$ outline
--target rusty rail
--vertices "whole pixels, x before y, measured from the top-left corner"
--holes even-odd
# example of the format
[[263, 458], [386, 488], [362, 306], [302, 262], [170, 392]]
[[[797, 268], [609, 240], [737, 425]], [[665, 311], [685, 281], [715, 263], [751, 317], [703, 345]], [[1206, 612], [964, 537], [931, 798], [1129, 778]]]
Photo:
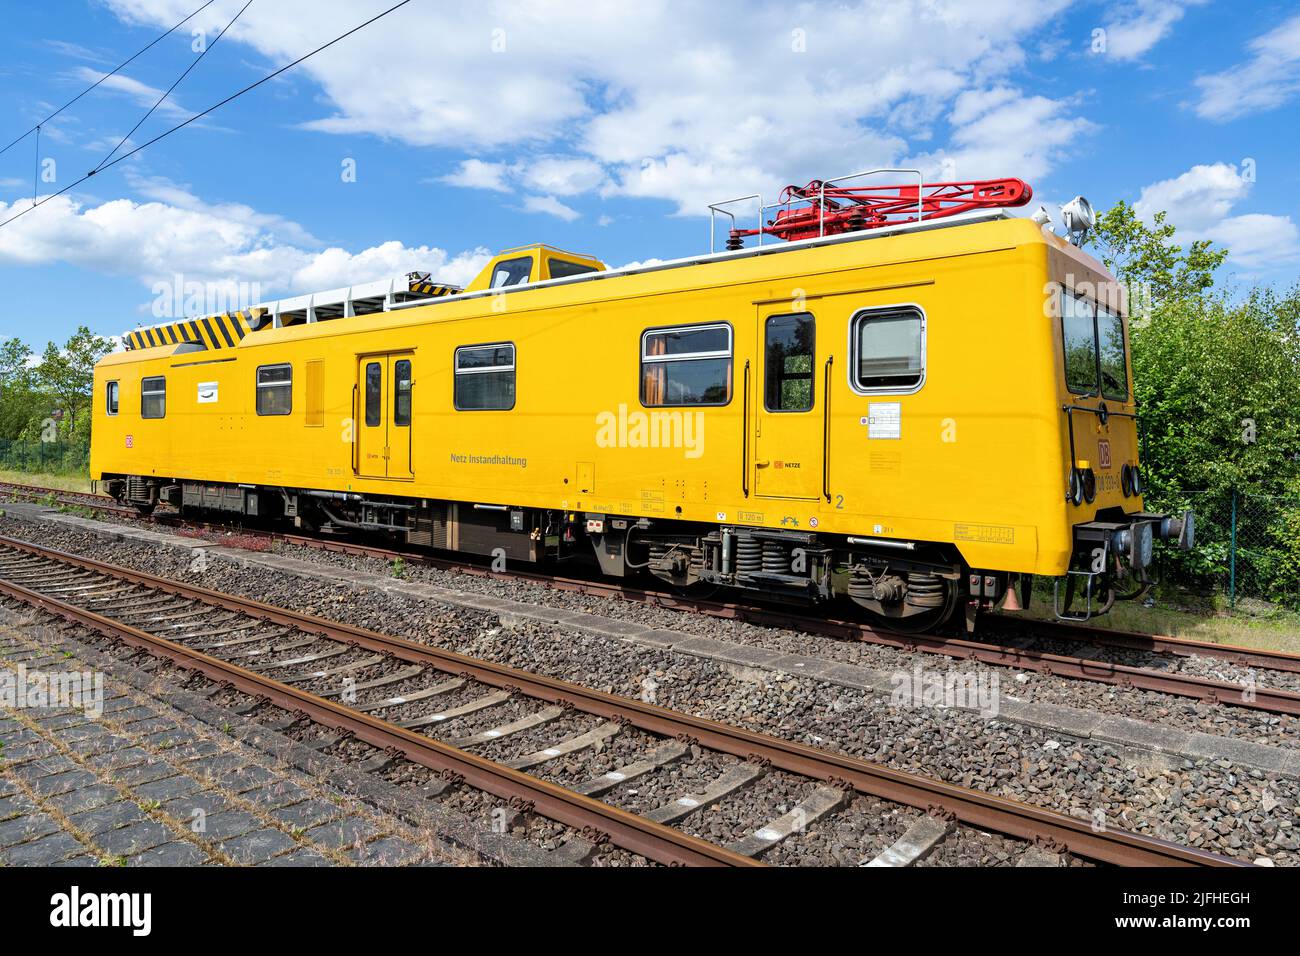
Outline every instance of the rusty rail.
[[523, 801], [545, 817], [576, 828], [590, 835], [602, 834], [621, 847], [663, 864], [703, 866], [762, 866], [760, 862], [672, 828], [408, 730], [146, 632], [0, 578], [0, 592], [42, 610], [170, 660], [176, 664], [294, 713], [301, 713], [320, 724], [347, 733], [372, 746], [395, 753], [435, 771], [452, 774], [469, 785], [508, 800]]
[[[701, 746], [745, 759], [759, 759], [788, 772], [955, 818], [962, 823], [1049, 845], [1103, 863], [1149, 866], [1246, 865], [1236, 860], [1125, 830], [1094, 830], [1092, 823], [1015, 801], [612, 694], [298, 612], [0, 536], [0, 546], [152, 588], [417, 663], [454, 675], [466, 674], [483, 683], [606, 718], [622, 720], [647, 732], [697, 741]], [[589, 802], [603, 808], [601, 819], [614, 842], [647, 842], [639, 818], [440, 743], [219, 660], [0, 580], [0, 590], [101, 631], [106, 629], [137, 645], [150, 648], [219, 680], [229, 679], [244, 692], [266, 697], [289, 710], [303, 710], [323, 723], [348, 729], [376, 747], [393, 746], [423, 765], [464, 774], [466, 781], [498, 795], [516, 796], [526, 786], [539, 812], [575, 826], [591, 825]], [[657, 846], [635, 850], [657, 860], [688, 849], [674, 844], [670, 850]], [[675, 837], [692, 840], [677, 830]]]
[[[637, 603], [908, 650], [917, 650], [947, 657], [1142, 690], [1273, 713], [1300, 716], [1300, 693], [1263, 686], [1247, 686], [1225, 681], [954, 637], [893, 632], [858, 622], [811, 616], [768, 607], [688, 598], [617, 582], [572, 578], [531, 571], [498, 572], [482, 566], [411, 551], [395, 550], [356, 542], [246, 528], [244, 533], [320, 550], [386, 560], [415, 560], [433, 567], [498, 580], [514, 580], [599, 597], [617, 597]], [[999, 616], [997, 626], [1016, 631], [1116, 648], [1186, 656], [1199, 655], [1260, 668], [1300, 674], [1300, 655], [1074, 624]], [[201, 528], [222, 528], [203, 522], [187, 522], [178, 515], [163, 513], [147, 519], [153, 523], [191, 524]], [[80, 503], [131, 519], [141, 518], [133, 511], [106, 503]], [[13, 487], [30, 494], [61, 494], [57, 490], [0, 483], [0, 488]]]

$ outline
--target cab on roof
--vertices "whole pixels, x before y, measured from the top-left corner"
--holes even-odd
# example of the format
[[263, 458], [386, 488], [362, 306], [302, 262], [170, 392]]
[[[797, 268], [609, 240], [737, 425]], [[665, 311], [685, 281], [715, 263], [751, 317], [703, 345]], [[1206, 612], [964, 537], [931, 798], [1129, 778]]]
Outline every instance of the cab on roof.
[[500, 289], [523, 284], [605, 271], [607, 265], [592, 256], [565, 251], [545, 244], [538, 243], [508, 249], [495, 256], [464, 291], [471, 292]]

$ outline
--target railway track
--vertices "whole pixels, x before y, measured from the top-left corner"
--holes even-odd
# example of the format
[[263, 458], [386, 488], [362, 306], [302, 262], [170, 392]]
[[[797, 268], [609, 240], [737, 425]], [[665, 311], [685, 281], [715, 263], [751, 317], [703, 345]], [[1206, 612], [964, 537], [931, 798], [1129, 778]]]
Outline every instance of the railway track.
[[[989, 831], [1053, 852], [1110, 865], [1243, 865], [1234, 860], [1128, 831], [1103, 828], [1051, 811], [490, 662], [7, 538], [0, 538], [0, 594], [153, 654], [296, 715], [508, 801], [663, 864], [754, 866], [762, 854], [824, 816], [841, 812], [858, 795], [910, 808], [917, 819], [902, 837], [865, 864], [904, 866], [962, 827]], [[804, 797], [794, 808], [747, 826], [747, 835], [720, 846], [686, 832], [680, 824], [773, 770], [802, 779]], [[692, 748], [723, 758], [728, 768], [699, 791], [687, 792], [645, 812], [630, 812], [615, 800], [625, 783], [646, 780]], [[543, 777], [554, 758], [582, 752], [622, 732], [642, 735], [645, 747], [617, 769], [565, 787]], [[503, 760], [489, 756], [502, 740], [544, 728], [567, 714], [583, 716], [586, 728]], [[505, 723], [474, 724], [473, 715], [488, 717], [511, 702]]]
[[[884, 646], [1126, 688], [1156, 692], [1216, 704], [1300, 717], [1300, 692], [1256, 682], [1248, 685], [1194, 675], [1158, 667], [1145, 667], [1037, 648], [1032, 644], [1044, 638], [1107, 650], [1149, 653], [1158, 656], [1210, 658], [1246, 667], [1300, 675], [1300, 655], [1075, 624], [998, 615], [995, 627], [1022, 640], [1013, 644], [951, 636], [892, 632], [859, 622], [797, 613], [784, 608], [701, 599], [614, 581], [575, 577], [528, 570], [494, 571], [480, 564], [358, 542], [240, 527], [238, 535], [391, 562], [399, 560], [491, 579], [520, 581], [591, 596], [615, 598], [663, 608]], [[173, 512], [160, 512], [147, 519], [103, 496], [74, 493], [65, 500], [57, 490], [0, 483], [0, 492], [9, 491], [45, 501], [51, 493], [62, 503], [83, 505], [120, 517], [169, 525], [191, 531], [229, 532], [221, 526], [187, 520]]]

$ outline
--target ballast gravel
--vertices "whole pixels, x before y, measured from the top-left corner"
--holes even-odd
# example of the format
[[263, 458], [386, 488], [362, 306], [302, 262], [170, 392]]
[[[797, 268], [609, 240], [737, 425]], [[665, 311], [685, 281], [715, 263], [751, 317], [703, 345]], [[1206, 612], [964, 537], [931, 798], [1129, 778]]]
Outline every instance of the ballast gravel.
[[[343, 584], [336, 586], [211, 560], [203, 571], [193, 571], [186, 553], [130, 542], [113, 543], [83, 531], [8, 518], [0, 521], [6, 534], [426, 643], [830, 749], [1071, 814], [1083, 820], [1128, 829], [1247, 860], [1265, 858], [1281, 866], [1300, 863], [1300, 786], [1295, 780], [1259, 771], [1237, 772], [1227, 760], [1177, 760], [1174, 765], [1131, 766], [1115, 748], [942, 706], [893, 706], [887, 698], [808, 679], [731, 666], [530, 622], [504, 629], [492, 615]], [[880, 648], [606, 600], [407, 565], [407, 576], [430, 576], [431, 583], [575, 609], [585, 604], [594, 612], [718, 638], [908, 673], [919, 658]], [[1144, 720], [1168, 719], [1181, 728], [1208, 727], [1210, 732], [1279, 745], [1295, 734], [1281, 719], [1225, 707], [1212, 708], [1178, 699], [1032, 675], [1012, 676], [1015, 697], [1053, 701], [1084, 709], [1111, 707]], [[293, 556], [371, 570], [383, 563], [294, 548]], [[943, 671], [942, 660], [925, 658], [926, 672]]]

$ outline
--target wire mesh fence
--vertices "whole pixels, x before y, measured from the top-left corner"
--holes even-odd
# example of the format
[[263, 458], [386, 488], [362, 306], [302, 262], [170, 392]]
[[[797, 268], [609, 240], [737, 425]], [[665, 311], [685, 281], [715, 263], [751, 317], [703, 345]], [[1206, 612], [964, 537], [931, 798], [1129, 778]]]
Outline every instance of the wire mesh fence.
[[1157, 496], [1150, 504], [1160, 511], [1179, 512], [1188, 507], [1196, 514], [1196, 541], [1194, 550], [1185, 554], [1168, 549], [1165, 556], [1165, 578], [1186, 586], [1219, 588], [1234, 608], [1245, 597], [1300, 611], [1300, 499], [1228, 491], [1173, 492]]
[[67, 441], [33, 441], [0, 439], [0, 469], [25, 472], [71, 475], [86, 474], [89, 468], [89, 447], [87, 442]]

